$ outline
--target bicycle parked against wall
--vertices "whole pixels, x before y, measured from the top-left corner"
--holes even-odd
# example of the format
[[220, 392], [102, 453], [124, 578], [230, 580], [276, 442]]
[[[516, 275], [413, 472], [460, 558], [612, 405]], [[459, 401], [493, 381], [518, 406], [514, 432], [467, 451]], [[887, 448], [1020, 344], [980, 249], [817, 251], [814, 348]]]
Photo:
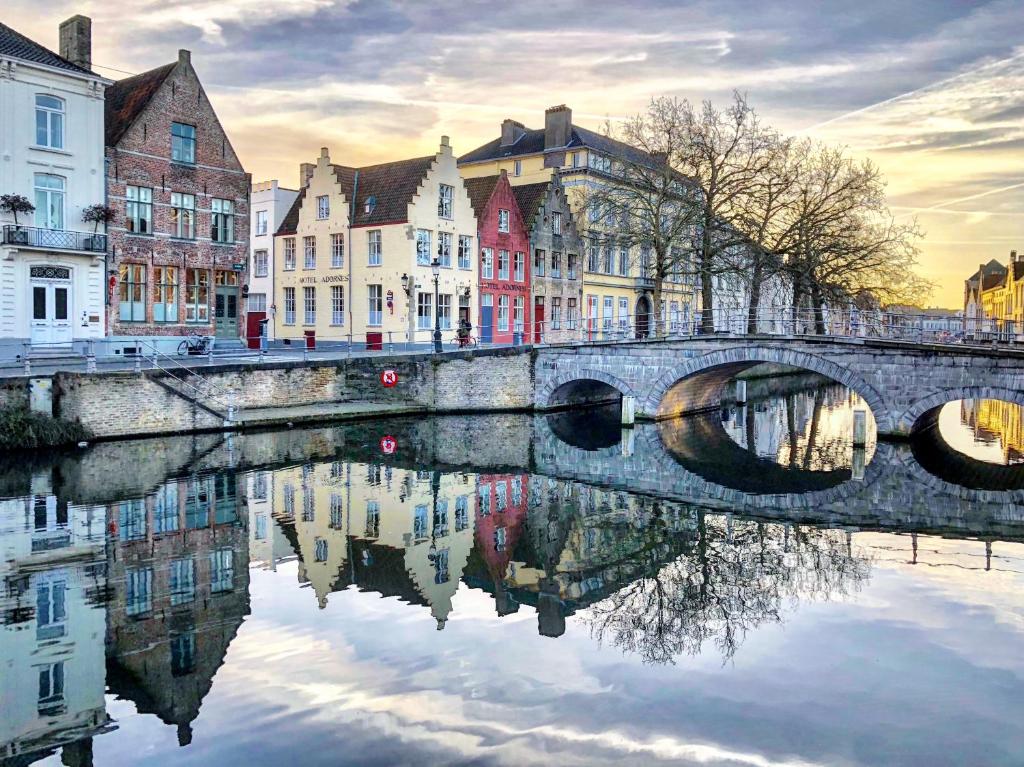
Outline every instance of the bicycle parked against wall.
[[458, 349], [477, 347], [477, 340], [474, 336], [466, 334], [468, 335], [456, 335], [451, 341], [452, 346]]
[[178, 344], [177, 351], [178, 356], [195, 355], [202, 355], [206, 354], [210, 351], [211, 343], [211, 337], [194, 331]]

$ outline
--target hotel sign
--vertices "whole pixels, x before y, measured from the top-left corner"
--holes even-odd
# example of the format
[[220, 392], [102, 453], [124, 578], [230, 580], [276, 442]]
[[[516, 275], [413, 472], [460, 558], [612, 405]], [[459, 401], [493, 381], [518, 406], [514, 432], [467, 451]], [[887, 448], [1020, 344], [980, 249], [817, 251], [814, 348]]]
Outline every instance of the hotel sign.
[[348, 276], [340, 274], [328, 274], [324, 275], [313, 275], [299, 278], [299, 284], [312, 284], [319, 283], [324, 284], [343, 283], [348, 282]]

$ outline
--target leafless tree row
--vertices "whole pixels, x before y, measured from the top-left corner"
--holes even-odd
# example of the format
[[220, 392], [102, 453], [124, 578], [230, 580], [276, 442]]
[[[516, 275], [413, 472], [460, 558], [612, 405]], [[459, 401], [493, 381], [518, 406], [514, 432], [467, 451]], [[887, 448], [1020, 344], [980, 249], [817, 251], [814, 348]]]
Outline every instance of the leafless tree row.
[[884, 178], [872, 161], [854, 159], [846, 149], [788, 137], [764, 124], [742, 94], [736, 94], [727, 109], [666, 97], [653, 99], [645, 112], [630, 118], [615, 133], [615, 137], [640, 151], [623, 151], [612, 163], [606, 179], [594, 179], [584, 192], [592, 240], [627, 247], [640, 259], [640, 274], [651, 281], [655, 308], [659, 306], [667, 280], [699, 284], [704, 330], [713, 331], [714, 277], [726, 274], [745, 285], [749, 312], [748, 329], [754, 331], [765, 284], [776, 277], [792, 287], [792, 307], [813, 307], [820, 333], [823, 329], [823, 307], [853, 303], [865, 308], [895, 302], [912, 303], [925, 297], [930, 287], [914, 272], [921, 233], [916, 222], [898, 223], [886, 207]]

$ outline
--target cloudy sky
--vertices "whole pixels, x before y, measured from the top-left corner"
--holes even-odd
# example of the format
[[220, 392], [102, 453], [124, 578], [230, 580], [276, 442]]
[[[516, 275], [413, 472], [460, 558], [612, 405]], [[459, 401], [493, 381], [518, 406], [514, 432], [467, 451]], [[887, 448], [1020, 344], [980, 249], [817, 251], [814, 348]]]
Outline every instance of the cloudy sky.
[[1024, 7], [1020, 0], [827, 0], [682, 2], [637, 0], [628, 3], [579, 0], [519, 0], [513, 3], [407, 0], [79, 0], [6, 0], [3, 21], [55, 48], [59, 21], [76, 12], [94, 19], [94, 60], [99, 72], [117, 78], [173, 60], [179, 47], [192, 49], [194, 64], [254, 180], [276, 177], [294, 186], [298, 162], [314, 159], [320, 146], [327, 145], [335, 162], [362, 163], [432, 153], [442, 134], [450, 134], [458, 154], [494, 137], [504, 116], [540, 127], [545, 107], [564, 102], [572, 107], [576, 124], [592, 127], [641, 110], [650, 97], [663, 94], [724, 102], [734, 88], [745, 91], [767, 121], [788, 132], [843, 144], [874, 159], [888, 176], [891, 208], [899, 216], [916, 216], [927, 235], [922, 245], [922, 270], [939, 285], [932, 300], [939, 305], [960, 305], [963, 279], [981, 262], [1024, 247]]

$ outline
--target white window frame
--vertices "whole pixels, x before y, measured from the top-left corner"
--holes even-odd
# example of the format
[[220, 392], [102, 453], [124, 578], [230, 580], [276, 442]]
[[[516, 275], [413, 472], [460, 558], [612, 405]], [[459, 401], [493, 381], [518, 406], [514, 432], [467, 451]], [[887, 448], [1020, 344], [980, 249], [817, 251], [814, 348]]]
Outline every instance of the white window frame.
[[519, 333], [524, 332], [525, 326], [525, 296], [521, 295], [516, 295], [513, 299], [512, 307], [513, 311], [512, 320], [513, 318], [513, 331]]
[[187, 193], [171, 192], [171, 237], [179, 239], [194, 240], [196, 236], [196, 212], [195, 195]]
[[465, 235], [459, 235], [458, 242], [458, 268], [468, 270], [472, 268], [471, 260], [472, 248], [472, 237]]
[[368, 266], [382, 266], [382, 231], [378, 229], [374, 230], [369, 230], [367, 234], [368, 253]]
[[316, 236], [303, 236], [304, 258], [304, 270], [316, 270]]
[[[36, 93], [35, 98], [35, 146], [45, 148], [63, 150], [65, 144], [66, 104], [65, 99], [46, 93]], [[42, 99], [56, 102], [56, 106], [39, 103]], [[41, 127], [44, 133], [45, 141], [39, 142]], [[40, 125], [41, 119], [44, 125]]]
[[557, 211], [552, 213], [552, 233], [556, 235], [562, 235], [562, 213]]
[[296, 267], [296, 237], [288, 237], [284, 238], [283, 271], [294, 271]]
[[258, 236], [262, 236], [268, 233], [268, 210], [258, 210], [256, 213], [256, 230], [255, 234]]
[[454, 187], [446, 184], [440, 184], [438, 198], [438, 217], [449, 220], [453, 219], [454, 195]]
[[513, 256], [513, 269], [514, 281], [519, 282], [525, 282], [525, 253], [520, 251], [516, 251]]
[[509, 310], [510, 312], [509, 297], [507, 294], [501, 294], [498, 296], [497, 317], [498, 332], [508, 332], [509, 328]]
[[432, 262], [432, 247], [431, 249], [432, 234], [431, 230], [421, 229], [417, 229], [416, 234], [416, 264], [419, 266], [430, 266]]
[[452, 330], [452, 312], [453, 298], [452, 294], [446, 294], [442, 293], [438, 295], [438, 305], [437, 310], [439, 317], [439, 323], [442, 330]]
[[367, 325], [373, 327], [381, 327], [383, 318], [383, 293], [381, 284], [370, 284], [367, 286], [368, 306], [368, 318]]
[[296, 300], [294, 287], [283, 287], [283, 309], [284, 313], [283, 320], [283, 324], [288, 325], [295, 325], [296, 319]]
[[499, 209], [498, 216], [498, 231], [502, 233], [508, 233], [510, 229], [510, 217], [509, 210], [503, 209]]
[[437, 256], [441, 267], [450, 268], [452, 265], [452, 234], [447, 232], [438, 232], [438, 241]]
[[426, 291], [417, 293], [417, 329], [422, 330], [428, 330], [433, 328], [433, 295]]
[[152, 188], [132, 185], [126, 185], [125, 201], [126, 228], [129, 233], [137, 235], [153, 235], [153, 219]]
[[330, 199], [328, 195], [320, 195], [316, 197], [317, 205], [317, 220], [325, 220], [329, 218], [330, 214]]
[[316, 322], [316, 286], [303, 286], [304, 312], [304, 326], [315, 326]]
[[345, 322], [345, 286], [341, 285], [331, 285], [331, 326], [344, 326]]
[[344, 268], [345, 249], [343, 233], [331, 233], [331, 268]]
[[258, 249], [253, 252], [253, 277], [268, 277], [269, 257], [267, 249]]
[[33, 177], [34, 184], [35, 222], [35, 227], [54, 230], [64, 230], [66, 218], [65, 214], [67, 182], [63, 176], [47, 173], [35, 173]]
[[494, 279], [494, 266], [493, 249], [489, 248], [482, 248], [481, 253], [481, 270], [483, 279]]
[[509, 280], [510, 276], [510, 256], [509, 251], [503, 249], [499, 249], [498, 254], [498, 267], [497, 271], [499, 280]]

